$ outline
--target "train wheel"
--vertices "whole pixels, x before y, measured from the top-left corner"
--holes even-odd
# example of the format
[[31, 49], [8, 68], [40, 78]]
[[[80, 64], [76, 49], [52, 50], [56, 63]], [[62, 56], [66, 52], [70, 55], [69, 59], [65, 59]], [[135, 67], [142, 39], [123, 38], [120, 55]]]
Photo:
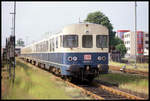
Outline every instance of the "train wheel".
[[54, 74], [56, 74], [56, 70], [55, 67], [51, 67], [51, 72]]
[[38, 62], [36, 62], [36, 66], [38, 67]]
[[53, 67], [49, 66], [49, 71], [52, 72], [52, 68]]
[[36, 61], [34, 61], [33, 65], [36, 65]]
[[32, 64], [32, 60], [30, 60], [30, 64]]
[[59, 76], [59, 68], [56, 68], [56, 75]]
[[45, 69], [45, 64], [42, 63], [41, 66], [42, 69]]
[[41, 68], [41, 63], [38, 63], [38, 67]]
[[59, 67], [58, 71], [58, 75], [61, 76], [61, 71]]

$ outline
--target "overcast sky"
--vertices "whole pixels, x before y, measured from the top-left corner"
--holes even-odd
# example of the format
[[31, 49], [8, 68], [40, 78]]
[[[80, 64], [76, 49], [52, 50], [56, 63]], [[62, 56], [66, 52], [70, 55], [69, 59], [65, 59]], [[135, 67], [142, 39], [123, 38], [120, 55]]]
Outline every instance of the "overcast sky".
[[[80, 18], [81, 21], [85, 20], [88, 14], [89, 13], [97, 11], [101, 11], [103, 13], [108, 17], [111, 22], [113, 26], [115, 31], [122, 29], [134, 31], [135, 21], [135, 3], [134, 1], [130, 2], [118, 2], [114, 1], [116, 2], [17, 2], [16, 5], [16, 39], [21, 38], [26, 42], [24, 43], [29, 44], [33, 42], [33, 41], [37, 41], [43, 38], [44, 38], [46, 32], [50, 32], [55, 33], [61, 30], [64, 26], [69, 24], [78, 23]], [[1, 9], [2, 7], [2, 23], [1, 21], [2, 27], [2, 32], [1, 30], [2, 38], [2, 46], [5, 46], [6, 37], [7, 37], [11, 34], [12, 20], [12, 16], [9, 12], [13, 12], [13, 2], [2, 2]], [[149, 10], [148, 8], [149, 2], [144, 2], [137, 2], [137, 30], [141, 30], [147, 32], [148, 32], [149, 25], [148, 24], [149, 20], [148, 15]]]

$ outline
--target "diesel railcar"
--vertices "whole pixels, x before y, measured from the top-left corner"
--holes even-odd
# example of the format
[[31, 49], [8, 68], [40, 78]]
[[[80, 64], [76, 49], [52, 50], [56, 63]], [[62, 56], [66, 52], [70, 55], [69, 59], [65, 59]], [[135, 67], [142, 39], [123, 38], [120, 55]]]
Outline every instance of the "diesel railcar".
[[108, 62], [109, 36], [108, 29], [104, 26], [98, 24], [86, 23], [81, 23], [77, 24], [73, 24], [66, 26], [57, 34], [55, 34], [51, 36], [46, 39], [36, 42], [21, 49], [21, 57], [34, 64], [51, 71], [52, 72], [63, 77], [71, 78], [75, 78], [83, 80], [88, 80], [90, 81], [95, 77], [101, 73], [107, 73], [109, 68], [108, 66]]

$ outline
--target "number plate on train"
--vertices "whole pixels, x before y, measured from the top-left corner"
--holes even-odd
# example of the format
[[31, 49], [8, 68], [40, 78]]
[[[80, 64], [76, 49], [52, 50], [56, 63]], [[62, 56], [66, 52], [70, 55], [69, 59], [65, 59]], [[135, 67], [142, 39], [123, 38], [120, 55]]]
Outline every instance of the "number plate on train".
[[84, 60], [91, 60], [91, 55], [87, 54], [85, 55], [84, 56]]

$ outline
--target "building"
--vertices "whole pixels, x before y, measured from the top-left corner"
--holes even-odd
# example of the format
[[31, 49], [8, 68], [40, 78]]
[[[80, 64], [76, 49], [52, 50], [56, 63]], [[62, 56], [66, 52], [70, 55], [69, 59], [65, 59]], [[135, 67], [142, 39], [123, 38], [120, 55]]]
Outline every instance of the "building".
[[129, 32], [131, 31], [129, 30], [117, 30], [116, 37], [120, 38], [120, 39], [124, 40], [124, 33]]
[[[127, 49], [127, 54], [124, 56], [129, 57], [135, 57], [135, 53], [137, 56], [144, 55], [148, 54], [146, 55], [148, 55], [149, 47], [148, 48], [149, 44], [149, 41], [148, 40], [149, 34], [142, 31], [137, 31], [136, 36], [137, 36], [136, 41], [135, 43], [135, 32], [128, 32], [124, 33], [124, 43]], [[136, 45], [136, 49], [135, 50], [135, 45]], [[137, 44], [137, 45], [135, 44], [136, 42]]]
[[16, 46], [15, 49], [16, 56], [19, 56], [21, 53], [21, 48], [23, 48], [23, 46]]
[[[19, 46], [15, 47], [15, 56], [19, 56], [21, 53], [21, 48], [24, 48], [22, 47], [17, 47]], [[3, 54], [4, 56], [7, 51], [6, 48], [1, 48], [1, 56], [3, 59]]]
[[144, 55], [149, 55], [149, 34], [147, 33], [145, 33], [144, 38]]

